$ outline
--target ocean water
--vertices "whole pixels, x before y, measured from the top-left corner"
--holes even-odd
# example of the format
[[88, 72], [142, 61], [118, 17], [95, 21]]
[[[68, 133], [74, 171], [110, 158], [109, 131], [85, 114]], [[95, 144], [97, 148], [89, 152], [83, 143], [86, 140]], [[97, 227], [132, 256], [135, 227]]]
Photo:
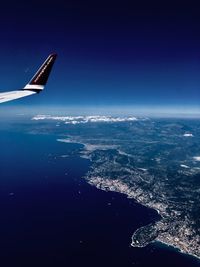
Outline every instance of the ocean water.
[[[138, 204], [121, 194], [101, 191], [87, 184], [83, 177], [90, 167], [90, 161], [77, 157], [75, 152], [79, 149], [81, 145], [61, 143], [56, 141], [56, 135], [33, 135], [1, 129], [0, 136], [0, 266], [68, 266], [72, 267], [79, 266], [102, 266], [106, 267], [117, 266], [175, 266], [180, 267], [200, 266], [200, 262], [192, 257], [179, 253], [173, 249], [158, 243], [149, 245], [144, 249], [130, 247], [132, 233], [139, 227], [158, 219], [156, 212]], [[71, 154], [70, 156], [60, 157]]]

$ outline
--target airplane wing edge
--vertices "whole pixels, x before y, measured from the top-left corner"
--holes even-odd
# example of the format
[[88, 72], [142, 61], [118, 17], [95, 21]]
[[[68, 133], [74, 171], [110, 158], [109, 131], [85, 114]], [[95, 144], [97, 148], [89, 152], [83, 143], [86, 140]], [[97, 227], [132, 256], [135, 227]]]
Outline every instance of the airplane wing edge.
[[36, 94], [36, 92], [28, 90], [14, 90], [16, 91], [11, 91], [3, 93], [0, 93], [0, 104], [6, 102], [14, 100], [28, 96], [35, 94]]

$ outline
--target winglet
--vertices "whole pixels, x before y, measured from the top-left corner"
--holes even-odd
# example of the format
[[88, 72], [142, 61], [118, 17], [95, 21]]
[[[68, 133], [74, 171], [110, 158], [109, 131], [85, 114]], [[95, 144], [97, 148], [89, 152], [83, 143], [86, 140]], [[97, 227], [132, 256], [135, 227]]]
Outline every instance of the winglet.
[[44, 89], [44, 87], [46, 84], [50, 73], [57, 56], [57, 54], [50, 54], [43, 64], [41, 66], [39, 69], [30, 81], [23, 89], [24, 90], [31, 90], [37, 92], [39, 92]]

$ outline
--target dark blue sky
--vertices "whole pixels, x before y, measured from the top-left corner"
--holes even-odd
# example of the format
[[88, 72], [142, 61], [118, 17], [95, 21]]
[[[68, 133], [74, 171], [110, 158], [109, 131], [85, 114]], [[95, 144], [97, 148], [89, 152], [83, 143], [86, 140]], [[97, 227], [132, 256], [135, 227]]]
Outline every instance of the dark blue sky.
[[36, 0], [32, 2], [8, 1], [1, 6], [0, 26], [1, 40], [0, 44], [1, 52], [1, 61], [0, 66], [2, 91], [21, 87], [27, 82], [41, 63], [50, 52], [58, 52], [58, 58], [46, 89], [40, 96], [27, 98], [3, 105], [36, 104], [47, 105], [119, 105], [186, 106], [198, 106], [200, 101], [200, 16], [197, 7], [182, 3], [165, 4], [160, 1], [156, 3], [151, 1], [128, 5], [123, 1], [119, 4], [110, 1], [106, 3], [94, 1], [90, 3], [86, 1], [79, 3], [75, 1], [67, 1], [41, 2]]

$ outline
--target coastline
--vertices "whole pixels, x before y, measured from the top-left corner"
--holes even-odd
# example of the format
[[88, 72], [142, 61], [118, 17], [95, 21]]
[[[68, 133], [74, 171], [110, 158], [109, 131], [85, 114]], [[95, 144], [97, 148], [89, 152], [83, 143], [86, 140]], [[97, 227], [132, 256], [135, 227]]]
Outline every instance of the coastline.
[[[120, 193], [126, 195], [127, 198], [133, 199], [137, 203], [143, 206], [151, 209], [157, 212], [160, 217], [161, 215], [161, 219], [158, 222], [162, 221], [163, 217], [161, 212], [160, 211], [160, 210], [154, 208], [149, 205], [146, 205], [143, 203], [138, 202], [137, 199], [133, 198], [131, 195], [124, 191], [122, 193], [119, 189], [115, 188], [110, 188], [104, 184], [105, 185], [95, 184], [90, 178], [89, 181], [86, 177], [86, 179], [90, 185], [96, 186], [99, 189], [106, 191], [108, 191]], [[144, 246], [133, 246], [131, 242], [131, 246], [134, 247], [143, 247], [147, 246], [147, 245], [155, 242], [159, 242], [165, 245], [173, 248], [179, 253], [187, 255], [195, 258], [196, 259], [200, 260], [200, 256], [199, 258], [197, 255], [190, 253], [187, 252], [177, 246], [174, 245], [165, 241], [159, 239], [159, 237], [156, 238]], [[132, 237], [137, 230], [141, 229], [142, 228], [138, 228], [133, 234]], [[142, 226], [145, 227], [149, 225], [147, 225]], [[104, 179], [102, 178], [101, 178], [102, 180]], [[106, 182], [106, 179], [105, 180]]]
[[159, 240], [159, 238], [151, 242], [153, 245], [154, 243], [158, 245], [161, 244], [163, 246], [165, 246], [177, 252], [178, 253], [179, 253], [192, 258], [195, 259], [200, 262], [200, 257], [197, 256], [193, 254], [188, 253], [175, 246], [163, 241]]
[[[84, 178], [90, 185], [95, 186], [95, 187], [104, 191], [108, 191], [120, 193], [126, 195], [126, 197], [145, 207], [149, 208], [157, 212], [157, 214], [161, 217], [159, 221], [155, 221], [155, 224], [161, 222], [164, 217], [162, 214], [162, 211], [157, 208], [147, 204], [149, 202], [145, 203], [141, 202], [135, 197], [133, 192], [134, 188], [127, 187], [129, 186], [119, 180], [110, 180], [107, 178], [103, 179], [105, 178], [100, 177], [90, 176], [90, 175], [89, 171]], [[195, 255], [197, 254], [190, 253], [186, 251], [180, 247], [170, 243], [164, 240], [158, 236], [153, 240], [144, 246], [136, 246], [132, 245], [132, 241], [130, 245], [133, 247], [144, 247], [148, 245], [149, 244], [155, 243], [157, 242], [172, 248], [176, 250], [176, 252], [192, 257], [200, 261], [200, 256]], [[69, 139], [57, 139], [57, 141], [62, 142], [70, 143], [79, 144], [83, 145], [83, 153], [80, 154], [80, 157], [85, 156], [92, 162], [92, 161], [89, 154], [95, 150], [96, 149], [86, 149], [88, 148], [88, 144], [74, 139], [70, 139], [70, 137], [68, 136]], [[134, 236], [135, 232], [142, 228], [138, 228], [132, 235], [132, 237]], [[149, 225], [147, 225], [142, 226], [145, 227]]]

